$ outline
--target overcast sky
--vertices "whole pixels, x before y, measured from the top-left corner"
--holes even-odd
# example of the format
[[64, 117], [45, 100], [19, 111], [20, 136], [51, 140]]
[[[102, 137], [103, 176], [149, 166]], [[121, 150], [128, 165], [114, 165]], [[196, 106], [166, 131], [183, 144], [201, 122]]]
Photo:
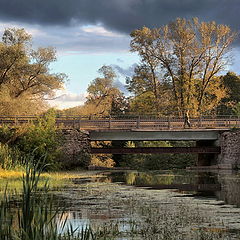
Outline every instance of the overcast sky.
[[[124, 75], [130, 75], [133, 69], [133, 65], [137, 63], [138, 59], [136, 55], [129, 53], [129, 33], [133, 30], [142, 26], [155, 27], [168, 23], [178, 17], [183, 17], [187, 18], [196, 17], [204, 21], [215, 21], [218, 23], [230, 25], [233, 30], [239, 31], [240, 27], [239, 15], [240, 13], [240, 0], [0, 0], [0, 32], [9, 27], [23, 27], [33, 35], [34, 46], [52, 46], [56, 47], [58, 54], [58, 61], [52, 65], [52, 71], [57, 72], [65, 72], [69, 77], [69, 81], [64, 92], [65, 95], [57, 102], [63, 107], [72, 106], [84, 102], [85, 92], [89, 82], [97, 76], [97, 71], [103, 64], [114, 65], [120, 76], [120, 82], [124, 80]], [[238, 64], [239, 55], [238, 50], [239, 40], [235, 45], [235, 64], [229, 69], [239, 73]]]

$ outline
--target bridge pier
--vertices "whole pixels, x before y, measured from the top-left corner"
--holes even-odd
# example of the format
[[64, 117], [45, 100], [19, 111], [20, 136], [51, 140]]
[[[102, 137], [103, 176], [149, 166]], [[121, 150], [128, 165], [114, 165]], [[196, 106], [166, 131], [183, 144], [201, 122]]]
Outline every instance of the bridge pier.
[[218, 163], [219, 165], [224, 167], [225, 168], [235, 168], [240, 169], [240, 129], [236, 130], [229, 131], [223, 132], [220, 135], [219, 140], [221, 149], [221, 153], [218, 158]]

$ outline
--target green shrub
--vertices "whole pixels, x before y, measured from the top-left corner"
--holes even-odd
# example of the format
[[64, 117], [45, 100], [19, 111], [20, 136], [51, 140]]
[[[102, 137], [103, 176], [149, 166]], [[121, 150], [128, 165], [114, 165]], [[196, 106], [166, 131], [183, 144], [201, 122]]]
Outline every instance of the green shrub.
[[40, 118], [35, 122], [29, 125], [29, 127], [25, 134], [19, 137], [16, 143], [17, 148], [24, 154], [33, 153], [36, 160], [41, 159], [42, 156], [47, 154], [46, 159], [46, 163], [51, 169], [55, 168], [55, 169], [59, 166], [56, 162], [58, 157], [60, 153], [59, 149], [60, 141], [56, 131], [55, 120], [55, 112], [49, 112], [44, 116]]
[[5, 144], [0, 143], [0, 168], [5, 169], [12, 169], [17, 167], [21, 165], [22, 164], [21, 159], [20, 153], [18, 149], [16, 148], [12, 148]]
[[8, 143], [10, 142], [13, 137], [14, 139], [15, 133], [15, 128], [14, 130], [11, 126], [3, 125], [0, 128], [0, 142], [3, 143]]

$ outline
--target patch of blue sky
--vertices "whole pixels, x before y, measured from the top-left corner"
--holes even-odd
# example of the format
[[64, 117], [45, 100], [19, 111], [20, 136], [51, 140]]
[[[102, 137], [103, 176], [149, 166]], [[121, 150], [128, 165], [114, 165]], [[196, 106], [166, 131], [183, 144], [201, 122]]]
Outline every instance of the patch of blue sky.
[[[129, 52], [106, 53], [104, 54], [99, 53], [95, 54], [94, 53], [86, 54], [81, 54], [74, 52], [70, 53], [69, 53], [58, 56], [57, 62], [52, 63], [50, 67], [53, 72], [62, 72], [68, 75], [69, 80], [65, 87], [71, 92], [74, 93], [81, 93], [85, 92], [90, 82], [94, 79], [99, 76], [98, 70], [101, 66], [106, 65], [117, 65], [122, 68], [126, 69], [134, 64], [138, 63], [139, 59], [137, 55]], [[124, 83], [125, 79], [121, 74], [118, 74], [119, 80]]]

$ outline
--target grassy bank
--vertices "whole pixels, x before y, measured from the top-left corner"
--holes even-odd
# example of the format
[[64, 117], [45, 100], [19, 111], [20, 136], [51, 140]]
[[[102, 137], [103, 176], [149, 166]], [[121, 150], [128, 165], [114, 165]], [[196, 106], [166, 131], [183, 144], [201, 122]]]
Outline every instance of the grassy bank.
[[[47, 172], [43, 172], [39, 177], [38, 187], [43, 187], [46, 183], [47, 181], [49, 188], [49, 189], [53, 189], [62, 188], [66, 186], [70, 187], [73, 183], [72, 184], [72, 179], [78, 179], [92, 177], [96, 177], [97, 173], [90, 172], [85, 170], [80, 170], [78, 171]], [[4, 191], [7, 184], [8, 190], [12, 190], [17, 191], [17, 192], [22, 191], [23, 186], [22, 181], [25, 171], [24, 169], [20, 170], [8, 170], [0, 169], [0, 191]]]

